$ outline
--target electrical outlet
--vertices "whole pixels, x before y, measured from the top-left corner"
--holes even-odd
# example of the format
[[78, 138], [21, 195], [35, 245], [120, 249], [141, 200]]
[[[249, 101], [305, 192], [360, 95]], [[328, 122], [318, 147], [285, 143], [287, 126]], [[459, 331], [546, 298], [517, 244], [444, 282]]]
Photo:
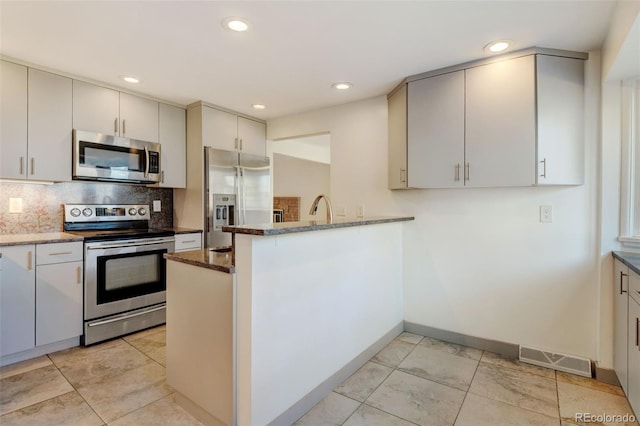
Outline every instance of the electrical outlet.
[[356, 217], [360, 218], [364, 217], [364, 212], [365, 208], [364, 204], [361, 204], [356, 206]]
[[337, 205], [336, 208], [336, 216], [346, 216], [346, 207], [343, 205]]
[[9, 198], [9, 213], [22, 213], [22, 198]]
[[548, 205], [541, 205], [540, 208], [540, 222], [543, 223], [552, 223], [552, 206]]
[[161, 210], [161, 201], [159, 200], [154, 200], [153, 203], [153, 211], [156, 212], [160, 212]]

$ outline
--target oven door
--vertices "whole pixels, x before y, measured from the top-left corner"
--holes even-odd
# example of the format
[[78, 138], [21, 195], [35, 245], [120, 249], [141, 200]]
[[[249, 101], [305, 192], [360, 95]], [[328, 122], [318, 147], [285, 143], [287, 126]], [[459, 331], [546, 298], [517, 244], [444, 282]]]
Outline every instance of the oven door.
[[166, 298], [166, 261], [162, 255], [174, 252], [175, 242], [173, 237], [137, 239], [123, 241], [89, 242], [85, 244], [85, 269], [84, 316], [85, 321], [125, 312], [139, 308], [165, 302]]

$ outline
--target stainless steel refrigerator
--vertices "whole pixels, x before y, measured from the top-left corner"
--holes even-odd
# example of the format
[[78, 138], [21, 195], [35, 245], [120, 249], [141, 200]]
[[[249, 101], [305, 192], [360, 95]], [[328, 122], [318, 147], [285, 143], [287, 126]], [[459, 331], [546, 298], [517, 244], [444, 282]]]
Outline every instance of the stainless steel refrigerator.
[[222, 232], [221, 227], [227, 225], [236, 225], [270, 223], [272, 219], [272, 211], [270, 161], [268, 157], [257, 156], [205, 147], [204, 151], [205, 165], [205, 213], [206, 221], [204, 229], [206, 247], [225, 247], [231, 245], [231, 234]]

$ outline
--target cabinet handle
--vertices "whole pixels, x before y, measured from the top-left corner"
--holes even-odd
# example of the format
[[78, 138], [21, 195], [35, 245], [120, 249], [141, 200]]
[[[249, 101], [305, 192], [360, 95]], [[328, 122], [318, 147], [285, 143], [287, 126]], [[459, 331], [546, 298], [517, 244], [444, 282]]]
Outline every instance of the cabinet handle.
[[640, 318], [636, 318], [636, 343], [635, 343], [639, 348], [640, 350]]
[[164, 171], [162, 171], [161, 174], [161, 183], [164, 183]]
[[242, 151], [243, 143], [243, 139], [239, 139], [239, 150]]
[[239, 149], [238, 142], [238, 138], [235, 138], [234, 141], [234, 149], [238, 150]]
[[455, 167], [455, 181], [459, 181], [460, 179], [460, 163], [457, 163]]
[[470, 162], [467, 162], [465, 166], [465, 181], [469, 181], [470, 179]]
[[540, 177], [545, 178], [546, 178], [546, 158], [539, 162], [542, 163], [543, 167], [543, 171]]
[[627, 277], [628, 275], [621, 271], [620, 274], [620, 294], [627, 293], [627, 291], [623, 289], [623, 277]]
[[24, 157], [21, 156], [19, 160], [20, 163], [19, 168], [19, 173], [21, 176], [24, 172]]
[[124, 118], [122, 121], [122, 135], [124, 136], [126, 133], [126, 121]]
[[400, 169], [400, 180], [402, 183], [406, 183], [406, 169]]
[[35, 171], [35, 159], [36, 158], [32, 157], [30, 163], [31, 161], [31, 175], [34, 175]]
[[77, 268], [77, 284], [81, 284], [81, 268], [79, 265]]
[[118, 119], [117, 116], [114, 120], [114, 132], [116, 136], [118, 132]]
[[27, 256], [27, 270], [31, 270], [32, 268], [32, 251], [28, 251]]
[[195, 241], [197, 240], [186, 240], [182, 242], [182, 244], [193, 243], [197, 242]]
[[68, 255], [73, 253], [71, 252], [52, 252], [54, 253], [49, 253], [49, 256], [67, 255]]

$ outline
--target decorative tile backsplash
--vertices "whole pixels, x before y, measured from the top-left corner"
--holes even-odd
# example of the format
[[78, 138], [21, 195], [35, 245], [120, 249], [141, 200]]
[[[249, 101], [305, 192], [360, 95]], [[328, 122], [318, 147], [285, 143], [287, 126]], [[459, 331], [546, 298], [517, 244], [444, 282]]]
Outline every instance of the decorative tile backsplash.
[[[58, 183], [51, 185], [1, 182], [0, 187], [0, 234], [17, 234], [47, 232], [62, 232], [64, 215], [63, 204], [77, 203], [84, 204], [114, 204], [118, 203], [131, 204], [148, 204], [151, 212], [150, 227], [171, 227], [173, 223], [173, 193], [171, 188], [154, 188], [134, 185], [107, 183], [79, 182]], [[22, 198], [22, 213], [9, 213], [10, 198]], [[153, 200], [161, 200], [161, 212], [153, 212], [152, 205]]]
[[284, 222], [300, 221], [300, 197], [273, 197], [273, 209], [279, 209], [283, 210], [284, 216]]

